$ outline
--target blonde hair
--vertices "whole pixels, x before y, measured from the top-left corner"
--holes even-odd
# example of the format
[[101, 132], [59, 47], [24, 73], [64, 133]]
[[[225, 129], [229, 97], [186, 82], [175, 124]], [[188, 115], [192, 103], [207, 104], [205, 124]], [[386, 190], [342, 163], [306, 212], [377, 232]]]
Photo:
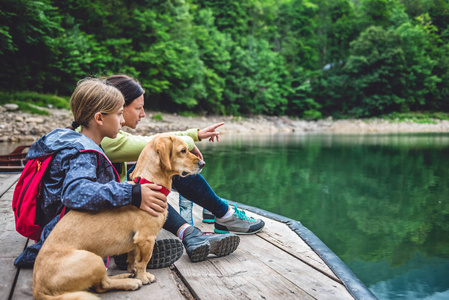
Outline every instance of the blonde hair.
[[115, 87], [106, 83], [106, 81], [98, 78], [86, 78], [79, 81], [76, 88], [71, 97], [70, 104], [71, 109], [74, 119], [71, 128], [76, 129], [79, 125], [87, 127], [90, 120], [98, 112], [105, 114], [116, 112], [120, 107], [123, 107], [125, 102], [122, 93]]

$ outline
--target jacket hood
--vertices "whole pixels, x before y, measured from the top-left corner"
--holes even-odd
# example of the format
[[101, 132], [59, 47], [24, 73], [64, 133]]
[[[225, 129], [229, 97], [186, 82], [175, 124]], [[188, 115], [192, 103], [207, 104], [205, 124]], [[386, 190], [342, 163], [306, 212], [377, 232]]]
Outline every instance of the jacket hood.
[[42, 137], [31, 146], [28, 152], [26, 160], [30, 159], [51, 154], [55, 152], [63, 149], [74, 148], [78, 150], [94, 150], [104, 154], [103, 150], [97, 145], [97, 144], [87, 137], [71, 129], [57, 129]]

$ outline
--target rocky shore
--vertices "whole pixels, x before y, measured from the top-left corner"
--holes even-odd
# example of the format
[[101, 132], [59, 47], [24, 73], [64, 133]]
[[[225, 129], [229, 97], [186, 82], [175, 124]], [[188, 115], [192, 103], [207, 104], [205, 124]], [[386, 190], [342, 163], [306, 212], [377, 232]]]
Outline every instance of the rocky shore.
[[[435, 124], [421, 124], [414, 122], [393, 122], [380, 119], [360, 120], [336, 120], [328, 119], [316, 121], [309, 121], [284, 117], [257, 116], [251, 117], [211, 116], [185, 117], [177, 115], [148, 111], [146, 117], [142, 120], [136, 130], [124, 129], [129, 132], [144, 135], [173, 131], [178, 131], [190, 128], [203, 128], [219, 122], [225, 122], [225, 125], [219, 128], [220, 134], [246, 134], [287, 133], [291, 132], [300, 133], [334, 133], [355, 134], [407, 132], [449, 132], [449, 121], [435, 120]], [[50, 116], [45, 116], [23, 113], [17, 110], [12, 111], [0, 106], [0, 142], [31, 142], [36, 140], [41, 136], [56, 128], [67, 127], [71, 124], [72, 118], [69, 110], [49, 109]], [[154, 115], [162, 116], [162, 120], [155, 120]]]

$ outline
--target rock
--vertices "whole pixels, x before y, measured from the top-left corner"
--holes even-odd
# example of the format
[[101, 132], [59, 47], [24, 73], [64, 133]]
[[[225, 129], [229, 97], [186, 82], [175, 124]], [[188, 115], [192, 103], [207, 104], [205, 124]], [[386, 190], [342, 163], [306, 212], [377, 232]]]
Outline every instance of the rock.
[[[236, 133], [251, 134], [263, 134], [280, 132], [335, 133], [361, 133], [376, 132], [380, 133], [397, 132], [449, 132], [449, 121], [436, 121], [436, 124], [420, 124], [412, 122], [400, 123], [378, 119], [368, 120], [334, 120], [330, 118], [317, 121], [307, 121], [296, 118], [265, 116], [260, 115], [247, 117], [219, 116], [208, 116], [184, 117], [174, 114], [164, 113], [164, 121], [153, 120], [150, 116], [161, 113], [147, 111], [147, 117], [143, 119], [135, 131], [126, 127], [122, 129], [132, 134], [147, 135], [175, 131], [181, 131], [191, 128], [198, 128], [202, 129], [216, 123], [225, 122], [218, 130], [223, 135]], [[0, 105], [1, 118], [0, 129], [0, 142], [37, 140], [38, 138], [56, 128], [65, 128], [71, 124], [73, 118], [68, 110], [49, 109], [50, 116], [35, 115], [18, 111], [10, 111]]]
[[20, 115], [16, 115], [15, 118], [15, 122], [20, 122], [20, 123], [24, 121], [24, 117]]
[[28, 118], [26, 121], [29, 123], [32, 123], [41, 124], [45, 122], [44, 118], [42, 117], [31, 117], [32, 118]]
[[16, 104], [5, 104], [3, 107], [8, 111], [17, 111], [19, 108], [20, 107]]

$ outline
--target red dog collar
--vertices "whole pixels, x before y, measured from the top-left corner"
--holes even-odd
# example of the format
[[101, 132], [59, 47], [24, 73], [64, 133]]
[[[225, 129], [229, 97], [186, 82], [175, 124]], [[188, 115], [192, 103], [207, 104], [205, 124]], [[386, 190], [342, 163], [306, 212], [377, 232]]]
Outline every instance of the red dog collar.
[[[154, 184], [154, 183], [149, 181], [145, 179], [140, 177], [136, 177], [134, 180], [135, 183], [144, 184], [148, 183], [150, 184]], [[168, 189], [163, 186], [160, 187], [162, 187], [159, 191], [165, 195], [165, 196], [169, 196], [167, 195], [171, 192]]]

